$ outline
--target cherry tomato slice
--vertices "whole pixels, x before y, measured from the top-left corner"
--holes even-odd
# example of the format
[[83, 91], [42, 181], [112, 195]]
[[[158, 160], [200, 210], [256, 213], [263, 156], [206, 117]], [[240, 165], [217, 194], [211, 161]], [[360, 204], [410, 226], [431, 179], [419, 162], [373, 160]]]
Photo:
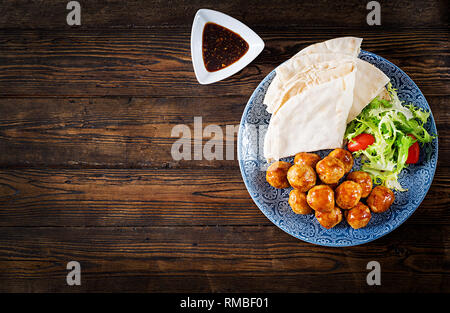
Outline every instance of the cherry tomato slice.
[[373, 144], [375, 141], [375, 139], [373, 135], [365, 133], [364, 133], [357, 136], [352, 139], [354, 141], [349, 141], [347, 147], [349, 151], [353, 152], [361, 150], [365, 150], [368, 146]]
[[[416, 141], [413, 145], [409, 147], [408, 153], [408, 157], [406, 161], [406, 164], [414, 164], [418, 162], [420, 153], [420, 148], [418, 142]], [[410, 134], [407, 135], [411, 137], [411, 138], [416, 139], [416, 138], [414, 135]]]

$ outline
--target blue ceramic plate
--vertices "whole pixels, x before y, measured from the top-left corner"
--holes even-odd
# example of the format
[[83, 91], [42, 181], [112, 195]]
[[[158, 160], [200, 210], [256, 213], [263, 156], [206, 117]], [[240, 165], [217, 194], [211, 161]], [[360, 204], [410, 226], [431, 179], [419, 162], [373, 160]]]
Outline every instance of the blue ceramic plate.
[[[387, 234], [399, 226], [410, 217], [423, 200], [428, 191], [433, 179], [436, 167], [438, 155], [438, 142], [437, 138], [422, 148], [419, 162], [403, 170], [399, 178], [401, 185], [409, 190], [405, 192], [395, 192], [395, 201], [387, 212], [379, 214], [372, 214], [372, 219], [365, 228], [355, 230], [348, 225], [344, 218], [342, 222], [330, 230], [323, 228], [315, 218], [313, 214], [305, 215], [297, 215], [291, 209], [288, 203], [288, 196], [292, 188], [282, 189], [275, 189], [267, 183], [265, 177], [267, 164], [263, 156], [263, 147], [264, 137], [271, 115], [266, 112], [263, 101], [267, 88], [276, 74], [273, 70], [259, 85], [253, 93], [247, 104], [242, 117], [238, 137], [238, 154], [240, 169], [247, 189], [253, 200], [266, 217], [283, 230], [293, 236], [307, 242], [325, 246], [343, 247], [357, 245], [369, 242]], [[411, 102], [417, 106], [430, 110], [428, 103], [416, 84], [399, 68], [385, 59], [370, 52], [362, 51], [359, 57], [381, 69], [391, 80], [392, 85], [398, 89], [399, 98], [407, 103]], [[437, 134], [434, 118], [431, 114], [425, 128], [432, 134]], [[354, 170], [360, 166], [359, 160], [355, 160]], [[329, 151], [319, 151], [320, 156], [326, 155]], [[283, 160], [293, 163], [293, 158], [288, 158]]]

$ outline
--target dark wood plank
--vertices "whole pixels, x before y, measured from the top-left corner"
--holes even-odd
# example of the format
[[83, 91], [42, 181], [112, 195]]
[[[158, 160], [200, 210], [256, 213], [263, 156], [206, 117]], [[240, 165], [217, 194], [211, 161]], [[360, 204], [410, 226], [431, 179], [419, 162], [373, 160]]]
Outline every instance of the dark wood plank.
[[180, 170], [163, 169], [135, 170], [99, 170], [19, 169], [15, 170], [1, 170], [0, 175], [0, 226], [119, 226], [182, 225], [251, 224], [271, 224], [253, 203], [242, 181], [239, 170], [215, 170], [211, 169], [199, 170], [184, 169]]
[[[357, 292], [449, 292], [449, 270], [446, 252], [450, 246], [447, 226], [420, 226], [407, 223], [401, 228], [378, 240], [365, 245], [340, 249], [316, 246], [299, 241], [275, 227], [247, 226], [233, 227], [114, 227], [74, 228], [62, 227], [40, 228], [0, 227], [0, 280], [0, 291], [69, 292], [92, 291], [189, 292]], [[66, 286], [66, 263], [74, 259], [81, 264], [81, 286], [73, 287]], [[367, 263], [374, 260], [381, 262], [381, 286], [371, 287], [366, 284]]]
[[[129, 168], [168, 167], [175, 168], [198, 167], [210, 167], [215, 168], [230, 167], [237, 168], [237, 132], [242, 113], [249, 96], [213, 98], [116, 98], [112, 97], [102, 98], [0, 98], [0, 167], [39, 167], [90, 167]], [[215, 140], [223, 149], [222, 160], [193, 160], [193, 141], [191, 141], [191, 160], [174, 160], [171, 153], [172, 144], [179, 138], [179, 134], [172, 135], [172, 130], [176, 125], [183, 124], [188, 126], [194, 136], [194, 117], [202, 117], [203, 128], [211, 124], [218, 125], [223, 133], [223, 141]], [[450, 113], [447, 109], [449, 97], [428, 97], [438, 127], [440, 148], [440, 164], [450, 163]], [[227, 150], [234, 151], [234, 159], [226, 159]], [[227, 133], [227, 125], [234, 127], [235, 133]], [[211, 136], [204, 136], [203, 145], [210, 140]]]
[[[312, 2], [280, 0], [276, 1], [266, 0], [227, 1], [189, 0], [177, 1], [168, 6], [167, 1], [163, 0], [155, 0], [151, 1], [141, 0], [128, 1], [112, 0], [101, 1], [91, 0], [80, 0], [82, 16], [81, 28], [103, 27], [116, 28], [120, 27], [125, 28], [147, 27], [163, 25], [171, 26], [176, 25], [190, 25], [197, 10], [201, 8], [210, 8], [230, 15], [251, 26], [260, 25], [282, 26], [293, 25], [309, 26], [354, 27], [367, 26], [366, 17], [369, 11], [365, 8], [368, 1], [353, 0], [341, 1], [316, 0]], [[67, 27], [66, 16], [69, 11], [66, 8], [67, 1], [49, 0], [37, 0], [33, 1], [21, 0], [3, 0], [0, 9], [0, 28], [60, 28]], [[400, 1], [381, 1], [382, 27], [415, 27], [422, 26], [426, 27], [441, 26], [448, 23], [448, 3], [444, 1], [411, 1], [402, 0]]]
[[[149, 169], [143, 170], [121, 169], [114, 170], [98, 169], [63, 170], [59, 169], [10, 169], [0, 170], [0, 226], [78, 226], [82, 227], [105, 226], [162, 226], [229, 225], [261, 225], [272, 226], [271, 222], [263, 215], [252, 201], [245, 187], [238, 169], [209, 169]], [[439, 167], [427, 197], [407, 223], [413, 225], [428, 225], [432, 228], [438, 225], [449, 225], [450, 167]]]
[[192, 67], [190, 55], [190, 29], [186, 27], [178, 28], [155, 28], [140, 30], [76, 30], [42, 31], [0, 30], [0, 96], [105, 96], [109, 95], [166, 97], [170, 96], [197, 97], [249, 95], [263, 78], [278, 65], [309, 44], [335, 37], [347, 35], [362, 36], [364, 40], [362, 48], [378, 54], [388, 59], [406, 71], [418, 85], [426, 96], [449, 94], [449, 29], [415, 30], [408, 29], [387, 31], [381, 33], [376, 30], [330, 28], [326, 29], [288, 28], [272, 29], [265, 27], [255, 29], [266, 42], [266, 48], [256, 60], [237, 74], [219, 83], [203, 86], [196, 81]]
[[[89, 167], [117, 167], [121, 168], [140, 167], [237, 167], [237, 132], [240, 119], [248, 97], [203, 98], [109, 98], [34, 99], [0, 98], [0, 151], [0, 166], [38, 166]], [[182, 124], [189, 127], [192, 137], [194, 136], [194, 117], [201, 117], [203, 128], [211, 124], [220, 126], [223, 133], [223, 140], [214, 140], [224, 149], [219, 160], [194, 160], [194, 141], [191, 141], [191, 159], [176, 161], [171, 155], [172, 144], [182, 136], [176, 132], [172, 137], [172, 129], [177, 125]], [[234, 153], [234, 158], [227, 159], [227, 151]], [[206, 136], [202, 139], [203, 145], [212, 138]]]

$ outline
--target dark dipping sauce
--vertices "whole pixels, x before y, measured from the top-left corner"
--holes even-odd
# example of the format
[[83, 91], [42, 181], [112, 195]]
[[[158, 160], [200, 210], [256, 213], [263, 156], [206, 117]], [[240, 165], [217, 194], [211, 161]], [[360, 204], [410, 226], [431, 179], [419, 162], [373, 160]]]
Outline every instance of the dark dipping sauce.
[[203, 32], [202, 47], [204, 64], [208, 72], [214, 72], [224, 68], [236, 62], [248, 51], [249, 47], [248, 43], [239, 35], [226, 28], [214, 23], [206, 23]]

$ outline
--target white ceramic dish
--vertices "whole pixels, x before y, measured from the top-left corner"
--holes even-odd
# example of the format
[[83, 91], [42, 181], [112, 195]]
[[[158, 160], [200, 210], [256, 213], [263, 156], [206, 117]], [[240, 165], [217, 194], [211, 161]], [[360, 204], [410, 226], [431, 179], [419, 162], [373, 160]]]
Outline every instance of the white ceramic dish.
[[[256, 33], [247, 26], [239, 21], [227, 15], [217, 11], [206, 9], [200, 9], [195, 15], [192, 27], [191, 36], [191, 53], [194, 70], [196, 77], [200, 84], [210, 84], [224, 79], [234, 74], [244, 68], [260, 54], [264, 48], [264, 42]], [[220, 70], [213, 72], [208, 72], [205, 67], [202, 52], [202, 38], [204, 26], [208, 21], [225, 27], [238, 34], [248, 43], [249, 47], [248, 51], [236, 62]]]

